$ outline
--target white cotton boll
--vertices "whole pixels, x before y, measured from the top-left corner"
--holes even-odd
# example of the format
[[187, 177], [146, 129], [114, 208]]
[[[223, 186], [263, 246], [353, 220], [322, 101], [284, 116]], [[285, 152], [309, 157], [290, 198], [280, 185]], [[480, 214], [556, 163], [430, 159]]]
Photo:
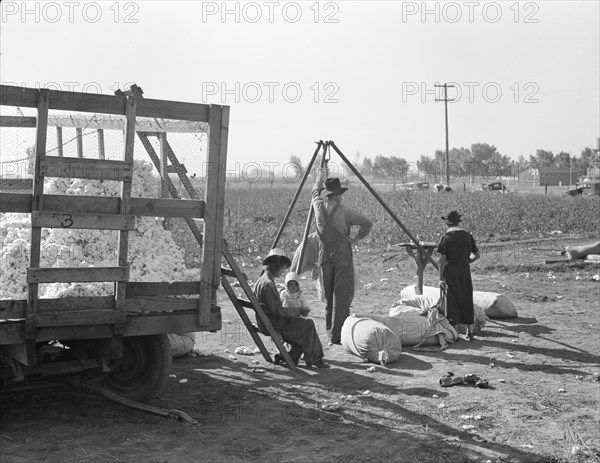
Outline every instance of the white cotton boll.
[[[197, 281], [200, 277], [200, 269], [186, 269], [184, 262], [184, 253], [175, 243], [170, 232], [164, 230], [162, 218], [145, 217], [136, 219], [136, 229], [129, 234], [128, 260], [131, 264], [130, 281]], [[42, 232], [41, 267], [108, 267], [117, 265], [118, 251], [118, 231], [49, 229], [43, 228]], [[0, 236], [2, 245], [1, 254], [3, 258], [0, 264], [0, 299], [25, 299], [27, 290], [26, 269], [29, 263], [30, 214], [0, 213]], [[44, 192], [48, 194], [82, 194], [92, 196], [120, 196], [121, 182], [78, 179], [73, 180], [54, 178], [45, 180]], [[40, 285], [40, 297], [53, 298], [78, 295], [91, 296], [112, 294], [113, 283], [90, 283], [81, 284], [55, 283]], [[135, 160], [132, 190], [132, 197], [158, 197], [160, 183], [158, 177], [152, 173], [154, 168], [149, 162]]]

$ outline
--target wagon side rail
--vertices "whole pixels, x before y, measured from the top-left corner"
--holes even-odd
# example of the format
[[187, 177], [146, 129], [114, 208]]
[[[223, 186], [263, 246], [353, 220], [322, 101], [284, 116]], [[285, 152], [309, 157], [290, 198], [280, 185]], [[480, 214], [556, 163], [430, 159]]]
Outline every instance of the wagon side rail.
[[[23, 127], [36, 126], [35, 164], [32, 194], [0, 192], [0, 212], [30, 213], [32, 230], [30, 264], [27, 270], [28, 297], [24, 300], [0, 300], [0, 344], [18, 344], [60, 339], [89, 339], [188, 331], [218, 330], [221, 325], [220, 310], [216, 304], [216, 294], [220, 281], [226, 158], [229, 108], [218, 105], [205, 105], [143, 98], [139, 95], [93, 95], [74, 92], [4, 86], [0, 87], [1, 105], [37, 108], [37, 118], [0, 116], [0, 126]], [[132, 198], [130, 194], [136, 121], [138, 116], [170, 119], [209, 124], [209, 147], [205, 199]], [[193, 224], [197, 218], [203, 221], [203, 233], [197, 232], [203, 241], [200, 281], [188, 282], [129, 282], [128, 234], [134, 227], [136, 216], [180, 217]], [[108, 117], [109, 129], [124, 130], [125, 146], [122, 161], [46, 155], [46, 137], [49, 109], [67, 110], [117, 116], [118, 120]], [[119, 232], [119, 250], [118, 265], [114, 267], [66, 268], [40, 268], [41, 228], [113, 229]], [[43, 189], [44, 177], [79, 178], [122, 181], [121, 197], [79, 196], [45, 194]], [[37, 288], [40, 283], [71, 282], [77, 281], [115, 281], [114, 296], [49, 299], [39, 299]], [[168, 179], [168, 173], [180, 164], [176, 162], [161, 171], [164, 180]], [[35, 364], [35, 358], [28, 354], [28, 364]]]

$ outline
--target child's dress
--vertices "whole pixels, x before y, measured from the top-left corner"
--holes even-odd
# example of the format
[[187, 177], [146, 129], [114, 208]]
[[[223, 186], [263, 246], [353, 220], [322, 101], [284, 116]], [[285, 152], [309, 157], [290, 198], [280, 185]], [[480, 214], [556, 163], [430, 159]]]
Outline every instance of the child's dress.
[[294, 293], [290, 293], [288, 289], [283, 289], [280, 293], [283, 308], [286, 313], [288, 313], [290, 318], [296, 318], [301, 316], [301, 308], [308, 307], [308, 303], [306, 299], [301, 290]]

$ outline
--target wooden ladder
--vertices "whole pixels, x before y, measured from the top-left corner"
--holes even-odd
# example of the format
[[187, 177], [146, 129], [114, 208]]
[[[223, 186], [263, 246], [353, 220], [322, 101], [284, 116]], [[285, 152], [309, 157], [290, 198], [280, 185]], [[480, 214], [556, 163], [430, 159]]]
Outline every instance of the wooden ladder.
[[[262, 322], [266, 326], [270, 336], [276, 345], [281, 355], [291, 370], [297, 373], [299, 371], [285, 347], [281, 336], [273, 327], [253, 291], [250, 287], [245, 276], [238, 266], [229, 250], [227, 242], [223, 238], [222, 247], [222, 253], [226, 261], [230, 268], [221, 268], [221, 283], [245, 325], [266, 361], [273, 363], [272, 359], [261, 338], [258, 333], [258, 329], [252, 323], [245, 310], [245, 308], [253, 309]], [[247, 298], [247, 300], [239, 298], [235, 293], [227, 277], [235, 278], [239, 283]]]

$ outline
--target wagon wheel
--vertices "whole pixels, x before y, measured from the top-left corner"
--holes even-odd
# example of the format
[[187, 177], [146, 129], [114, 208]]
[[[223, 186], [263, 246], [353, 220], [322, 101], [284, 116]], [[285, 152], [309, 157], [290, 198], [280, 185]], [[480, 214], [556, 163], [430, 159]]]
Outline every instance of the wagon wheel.
[[148, 336], [128, 337], [123, 338], [123, 356], [118, 360], [110, 374], [104, 382], [107, 387], [116, 393], [128, 399], [140, 401], [147, 401], [159, 395], [166, 382], [171, 369], [172, 359], [169, 341], [166, 334]]

